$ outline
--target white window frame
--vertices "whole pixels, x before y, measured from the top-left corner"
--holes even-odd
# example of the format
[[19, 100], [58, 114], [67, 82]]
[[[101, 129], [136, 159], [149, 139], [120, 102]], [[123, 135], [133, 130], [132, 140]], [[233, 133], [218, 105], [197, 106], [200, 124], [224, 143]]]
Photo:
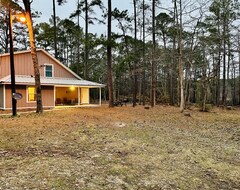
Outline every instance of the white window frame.
[[36, 101], [37, 100], [33, 101], [29, 101], [28, 97], [29, 98], [28, 88], [30, 87], [34, 87], [35, 89], [35, 96], [36, 94], [36, 90], [35, 86], [26, 86], [26, 102], [29, 103], [35, 103]]
[[[52, 64], [44, 64], [44, 77], [51, 78], [55, 77], [54, 76], [54, 65]], [[52, 77], [46, 76], [46, 66], [51, 66], [52, 68]]]

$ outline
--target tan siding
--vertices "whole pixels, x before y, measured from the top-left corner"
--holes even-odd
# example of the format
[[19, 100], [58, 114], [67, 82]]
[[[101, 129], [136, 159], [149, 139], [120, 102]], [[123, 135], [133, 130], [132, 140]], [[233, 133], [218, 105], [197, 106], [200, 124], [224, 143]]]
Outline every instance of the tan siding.
[[[15, 74], [18, 75], [33, 75], [34, 73], [33, 69], [32, 60], [30, 52], [25, 52], [27, 53], [19, 53], [14, 55], [15, 69]], [[73, 74], [68, 71], [54, 60], [55, 59], [40, 51], [37, 52], [39, 63], [39, 65], [48, 64], [53, 64], [54, 66], [54, 77], [72, 78], [76, 78]], [[10, 75], [10, 65], [9, 55], [5, 55], [7, 56], [0, 56], [0, 78], [2, 78], [8, 75]], [[44, 77], [44, 67], [40, 67], [40, 75]]]
[[3, 97], [4, 99], [3, 90], [3, 85], [0, 85], [0, 108], [3, 108], [4, 104], [4, 100]]
[[54, 87], [52, 86], [46, 86], [42, 87], [42, 94], [43, 106], [51, 106], [51, 107], [55, 106], [54, 93]]
[[3, 56], [5, 57], [0, 57], [0, 79], [8, 75], [9, 75], [10, 71], [9, 57], [7, 57]]
[[[54, 107], [54, 87], [52, 86], [42, 86], [42, 94], [43, 106], [46, 107]], [[17, 101], [17, 107], [20, 108], [25, 108], [36, 107], [36, 103], [34, 102], [27, 103], [27, 93], [26, 86], [22, 86], [18, 85], [16, 88], [16, 92], [22, 93], [23, 97], [22, 99]], [[6, 95], [6, 108], [10, 108], [12, 107], [11, 102], [11, 87], [10, 85], [6, 85], [6, 91], [5, 89]]]
[[[54, 62], [56, 61], [42, 52], [38, 52], [39, 63], [44, 64], [53, 64], [54, 66], [54, 77], [72, 78], [77, 78], [74, 76], [68, 71], [56, 62]], [[44, 76], [44, 67], [43, 67], [39, 70], [41, 70], [41, 75]]]
[[14, 56], [15, 68], [15, 74], [18, 75], [32, 75], [34, 74], [33, 67], [32, 63], [31, 54], [17, 54]]

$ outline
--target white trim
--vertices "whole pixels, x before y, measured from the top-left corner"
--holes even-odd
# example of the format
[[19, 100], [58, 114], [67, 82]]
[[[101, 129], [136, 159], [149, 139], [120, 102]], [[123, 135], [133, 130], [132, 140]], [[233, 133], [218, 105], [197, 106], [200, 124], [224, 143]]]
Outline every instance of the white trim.
[[36, 103], [36, 101], [29, 101], [28, 98], [28, 94], [29, 96], [28, 91], [29, 86], [30, 87], [34, 87], [35, 89], [35, 95], [36, 93], [36, 87], [32, 85], [26, 85], [26, 103]]
[[[16, 109], [36, 109], [36, 107], [19, 107]], [[43, 106], [43, 108], [54, 108], [54, 106]], [[13, 108], [6, 108], [3, 110], [11, 110]], [[1, 114], [0, 113], [0, 115], [1, 115]]]
[[[86, 108], [90, 107], [88, 108], [95, 107], [99, 107], [99, 105], [97, 104], [87, 104], [89, 105], [85, 105], [69, 106], [55, 106], [57, 107], [51, 106], [43, 106], [43, 108], [53, 108], [54, 110], [68, 108], [79, 108], [83, 107]], [[36, 109], [36, 107], [18, 107], [18, 110], [29, 109]], [[13, 108], [4, 108], [6, 109], [2, 109], [5, 110], [10, 110]], [[0, 115], [1, 117], [1, 113]]]
[[5, 95], [6, 92], [5, 87], [6, 89], [5, 84], [3, 84], [3, 109], [7, 108], [6, 107], [6, 93]]
[[[54, 64], [46, 63], [44, 65], [44, 77], [49, 78], [54, 78]], [[52, 76], [50, 77], [46, 76], [46, 66], [52, 66]]]
[[[99, 88], [99, 86], [86, 86], [81, 85], [81, 86], [72, 84], [70, 85], [71, 84], [67, 85], [62, 85], [48, 84], [41, 83], [41, 86], [49, 86], [64, 87], [69, 87], [73, 86], [83, 88]], [[36, 84], [32, 83], [26, 83], [28, 82], [24, 83], [23, 82], [21, 83], [16, 83], [16, 85], [20, 85], [33, 86]], [[4, 83], [1, 84], [12, 84], [8, 82]], [[100, 86], [102, 88], [104, 88], [104, 86]]]
[[102, 92], [101, 94], [101, 88], [99, 88], [99, 104], [101, 107], [101, 100], [102, 102], [101, 96]]
[[79, 106], [81, 102], [79, 101], [81, 101], [81, 97], [79, 96], [81, 96], [80, 91], [80, 87], [78, 87], [78, 104]]
[[[22, 51], [14, 52], [14, 56], [16, 54], [21, 54], [28, 53], [32, 52], [29, 50], [24, 50]], [[2, 53], [4, 54], [0, 54], [0, 57], [10, 56], [10, 53]], [[37, 51], [38, 51], [38, 50], [37, 49]]]
[[[90, 81], [84, 80], [75, 79], [71, 78], [51, 77], [47, 77], [41, 76], [41, 85], [52, 86], [56, 85], [59, 86], [86, 86], [91, 88], [105, 87], [105, 85]], [[16, 84], [33, 85], [35, 84], [34, 77], [30, 77], [29, 75], [16, 75], [15, 77], [16, 82], [15, 82]], [[1, 79], [0, 78], [0, 83], [3, 84], [10, 84], [11, 82], [11, 76], [9, 75], [5, 77]]]

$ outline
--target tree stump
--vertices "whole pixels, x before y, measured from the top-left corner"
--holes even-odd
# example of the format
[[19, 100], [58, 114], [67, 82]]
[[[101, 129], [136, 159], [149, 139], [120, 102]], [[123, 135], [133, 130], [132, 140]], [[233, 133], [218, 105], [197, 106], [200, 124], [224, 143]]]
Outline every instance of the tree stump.
[[191, 116], [190, 112], [186, 111], [184, 111], [183, 115], [184, 113], [184, 116], [192, 117]]

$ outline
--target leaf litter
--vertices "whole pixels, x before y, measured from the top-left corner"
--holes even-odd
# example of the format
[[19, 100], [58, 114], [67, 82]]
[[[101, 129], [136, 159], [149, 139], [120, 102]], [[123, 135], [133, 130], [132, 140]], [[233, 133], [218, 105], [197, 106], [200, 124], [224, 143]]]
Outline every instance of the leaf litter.
[[240, 150], [239, 146], [240, 118], [239, 110], [222, 111], [218, 110], [208, 113], [199, 112], [191, 109], [191, 117], [185, 117], [176, 107], [164, 106], [158, 106], [147, 110], [140, 106], [133, 108], [129, 106], [118, 107], [111, 109], [103, 106], [99, 108], [74, 108], [49, 112], [39, 115], [32, 113], [21, 115], [15, 118], [7, 117], [0, 117], [0, 189], [134, 189], [240, 189]]

